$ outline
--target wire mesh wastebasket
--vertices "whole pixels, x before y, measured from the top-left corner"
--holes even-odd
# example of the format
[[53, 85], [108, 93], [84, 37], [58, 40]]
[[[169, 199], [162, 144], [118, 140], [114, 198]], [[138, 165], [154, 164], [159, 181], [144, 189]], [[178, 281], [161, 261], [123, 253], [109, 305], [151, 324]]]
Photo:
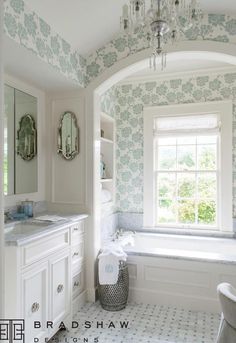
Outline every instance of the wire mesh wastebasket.
[[116, 284], [112, 285], [99, 285], [98, 287], [99, 297], [102, 308], [108, 311], [119, 311], [125, 308], [127, 303], [129, 290], [129, 277], [128, 268], [127, 264], [123, 261], [120, 261], [119, 266], [119, 271], [118, 280]]

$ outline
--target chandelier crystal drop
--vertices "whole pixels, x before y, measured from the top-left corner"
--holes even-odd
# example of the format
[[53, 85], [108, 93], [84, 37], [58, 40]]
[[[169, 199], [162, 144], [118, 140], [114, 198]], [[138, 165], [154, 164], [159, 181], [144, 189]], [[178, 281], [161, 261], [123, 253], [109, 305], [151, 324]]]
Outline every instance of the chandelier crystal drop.
[[[171, 42], [173, 44], [179, 41], [184, 32], [196, 25], [200, 25], [202, 17], [202, 12], [198, 0], [130, 0], [129, 5], [125, 4], [123, 7], [123, 12], [121, 18], [121, 30], [127, 34], [131, 34], [142, 30], [146, 34], [149, 45], [152, 49], [152, 53], [150, 57], [150, 67], [156, 70], [159, 63], [160, 63], [163, 70], [166, 66], [167, 51], [165, 50], [165, 46]], [[146, 6], [148, 2], [150, 6]]]

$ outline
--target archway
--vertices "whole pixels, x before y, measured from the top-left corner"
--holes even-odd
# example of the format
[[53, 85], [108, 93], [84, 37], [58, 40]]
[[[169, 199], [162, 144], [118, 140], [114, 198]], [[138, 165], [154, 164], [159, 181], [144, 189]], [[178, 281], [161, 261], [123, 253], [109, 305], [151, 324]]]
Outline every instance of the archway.
[[[148, 59], [150, 55], [150, 50], [145, 50], [128, 57], [116, 63], [115, 65], [108, 69], [89, 85], [85, 91], [86, 105], [87, 130], [86, 132], [87, 140], [86, 145], [87, 161], [86, 170], [88, 171], [86, 184], [87, 186], [87, 202], [90, 214], [88, 233], [88, 255], [90, 256], [87, 262], [87, 270], [91, 271], [87, 277], [88, 300], [95, 301], [96, 275], [96, 258], [100, 248], [100, 192], [99, 173], [100, 151], [100, 96], [118, 82], [134, 73], [147, 68], [148, 64]], [[236, 66], [236, 52], [235, 45], [223, 43], [204, 41], [183, 42], [178, 45], [169, 49], [168, 60], [174, 61], [195, 59], [196, 60], [203, 60], [223, 62]]]

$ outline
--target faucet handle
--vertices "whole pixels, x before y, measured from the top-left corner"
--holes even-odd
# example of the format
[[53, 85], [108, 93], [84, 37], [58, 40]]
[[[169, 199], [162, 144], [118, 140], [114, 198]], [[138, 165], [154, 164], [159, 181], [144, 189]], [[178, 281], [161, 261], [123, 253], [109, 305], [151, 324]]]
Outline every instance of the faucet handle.
[[4, 210], [4, 223], [5, 223], [9, 220], [11, 219], [11, 212], [8, 210]]

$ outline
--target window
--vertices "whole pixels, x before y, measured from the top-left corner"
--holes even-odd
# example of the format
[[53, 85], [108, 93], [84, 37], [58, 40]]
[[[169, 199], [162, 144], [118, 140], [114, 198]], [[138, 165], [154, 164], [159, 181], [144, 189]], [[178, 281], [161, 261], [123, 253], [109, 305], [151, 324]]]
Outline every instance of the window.
[[232, 126], [232, 105], [227, 101], [207, 104], [193, 104], [161, 107], [148, 109], [144, 111], [144, 211], [144, 221], [146, 226], [183, 228], [188, 229], [210, 229], [227, 231], [232, 229]]
[[[155, 119], [154, 153], [155, 203], [154, 205], [156, 225], [167, 224], [171, 224], [177, 226], [200, 227], [217, 227], [218, 183], [218, 153], [219, 131], [217, 116], [213, 116], [208, 120], [207, 115], [205, 123], [201, 122], [202, 117], [196, 116], [190, 118], [186, 117], [175, 117], [159, 118]], [[202, 123], [202, 134], [195, 127]], [[211, 120], [215, 127], [209, 129], [209, 124]], [[188, 134], [183, 132], [188, 129]]]

